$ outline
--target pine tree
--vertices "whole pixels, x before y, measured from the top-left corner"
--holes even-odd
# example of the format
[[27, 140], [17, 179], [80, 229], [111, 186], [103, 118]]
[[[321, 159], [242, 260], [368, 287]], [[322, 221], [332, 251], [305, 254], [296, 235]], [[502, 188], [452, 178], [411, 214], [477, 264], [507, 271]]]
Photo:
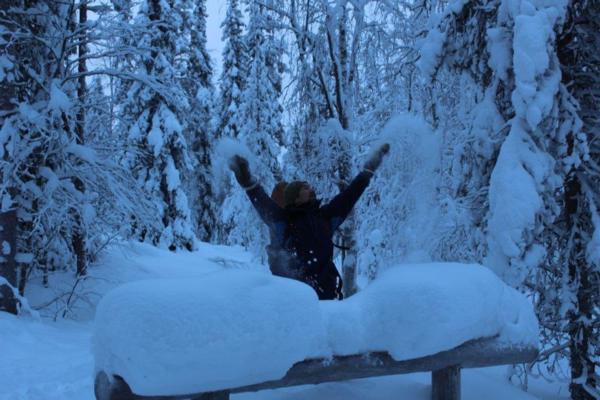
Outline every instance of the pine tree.
[[[80, 215], [81, 192], [70, 184], [61, 183], [61, 178], [76, 176], [76, 172], [66, 170], [76, 159], [67, 151], [75, 141], [74, 81], [64, 79], [70, 72], [66, 67], [66, 61], [72, 49], [73, 32], [76, 10], [74, 5], [65, 7], [40, 1], [25, 4], [18, 4], [8, 9], [4, 21], [6, 39], [3, 43], [2, 70], [2, 84], [11, 98], [4, 102], [5, 114], [2, 126], [1, 156], [2, 160], [2, 206], [4, 210], [16, 208], [18, 219], [17, 226], [16, 261], [20, 269], [17, 286], [22, 295], [29, 275], [32, 271], [43, 269], [45, 276], [48, 271], [74, 265], [75, 256], [71, 240], [76, 228], [73, 219], [73, 215]], [[37, 38], [48, 40], [47, 45]]]
[[[564, 206], [559, 225], [563, 230], [562, 240], [556, 244], [563, 250], [556, 267], [557, 272], [551, 275], [566, 304], [562, 304], [562, 309], [552, 309], [553, 302], [547, 302], [544, 310], [557, 319], [563, 321], [556, 331], [569, 333], [569, 360], [571, 368], [570, 398], [577, 400], [591, 400], [600, 396], [600, 379], [596, 371], [600, 366], [600, 328], [596, 322], [600, 317], [600, 256], [599, 247], [600, 219], [597, 208], [600, 201], [600, 147], [598, 143], [600, 136], [600, 120], [597, 109], [600, 98], [600, 40], [599, 33], [600, 3], [592, 1], [583, 0], [570, 2], [566, 22], [561, 35], [558, 49], [563, 74], [562, 80], [575, 100], [566, 104], [565, 120], [574, 122], [566, 135], [567, 157], [580, 161], [571, 163], [563, 186]], [[579, 135], [585, 135], [590, 150], [582, 152], [577, 146], [581, 141]]]
[[85, 106], [87, 113], [85, 123], [86, 142], [99, 145], [108, 145], [113, 140], [112, 135], [112, 120], [110, 112], [111, 102], [110, 96], [104, 93], [104, 84], [101, 77], [97, 76], [91, 80]]
[[[6, 117], [11, 112], [16, 112], [14, 102], [23, 97], [19, 92], [19, 85], [26, 81], [25, 77], [18, 76], [18, 70], [15, 65], [21, 46], [10, 47], [5, 37], [0, 44], [1, 55], [0, 60], [0, 109], [1, 113], [0, 120], [1, 127], [0, 132], [0, 152], [1, 156], [0, 167], [0, 238], [3, 249], [0, 260], [0, 278], [4, 279], [6, 283], [0, 283], [0, 311], [5, 311], [13, 314], [17, 314], [17, 302], [12, 289], [18, 287], [18, 278], [16, 256], [16, 250], [19, 233], [17, 226], [18, 221], [17, 216], [19, 187], [18, 182], [10, 178], [13, 171], [11, 167], [16, 160], [14, 152], [8, 151], [11, 143], [7, 140], [8, 127], [11, 119]], [[10, 14], [10, 9], [15, 6], [7, 1], [1, 1], [0, 6], [0, 12], [8, 18], [13, 17], [16, 23], [24, 23], [22, 19]], [[14, 31], [4, 22], [0, 22], [0, 29], [7, 34]]]
[[[114, 40], [107, 42], [116, 56], [110, 57], [111, 68], [121, 74], [133, 74], [136, 70], [136, 64], [141, 62], [138, 52], [133, 49], [138, 39], [139, 34], [134, 28], [132, 23], [133, 13], [131, 0], [112, 0], [113, 8], [116, 16], [114, 22], [110, 25], [106, 27], [116, 33]], [[120, 135], [117, 139], [125, 142], [129, 128], [134, 122], [135, 110], [130, 108], [133, 102], [127, 97], [133, 83], [132, 79], [123, 79], [123, 77], [109, 75], [109, 83], [111, 91], [110, 113], [115, 122], [115, 132]]]
[[[555, 52], [542, 50], [541, 41], [556, 40], [550, 33], [534, 42], [528, 42], [526, 20], [530, 17], [520, 18], [519, 13], [496, 13], [499, 1], [481, 1], [478, 6], [469, 4], [461, 9], [447, 13], [443, 23], [429, 32], [430, 46], [421, 58], [421, 68], [427, 76], [440, 73], [440, 66], [444, 65], [463, 75], [465, 95], [470, 95], [474, 102], [464, 117], [468, 122], [466, 129], [472, 138], [469, 145], [458, 152], [460, 167], [457, 172], [463, 176], [460, 191], [464, 193], [488, 193], [487, 198], [476, 198], [479, 208], [488, 207], [488, 213], [479, 213], [475, 225], [487, 232], [488, 240], [487, 262], [508, 281], [520, 285], [545, 256], [543, 248], [544, 234], [540, 221], [550, 225], [559, 212], [554, 194], [561, 180], [561, 171], [554, 168], [555, 158], [562, 156], [554, 151], [560, 139], [560, 131], [552, 126], [558, 121], [557, 111], [558, 97], [547, 97], [544, 91], [557, 92], [559, 87], [557, 79], [560, 73]], [[533, 45], [549, 61], [533, 71], [523, 67], [528, 57], [525, 48]], [[524, 86], [537, 78], [541, 79], [534, 88], [539, 94], [527, 94]], [[529, 24], [545, 29], [544, 23], [532, 16]], [[509, 57], [512, 50], [515, 54], [514, 58]], [[517, 214], [513, 213], [515, 208], [521, 211]], [[486, 34], [480, 32], [485, 26]], [[514, 180], [521, 184], [513, 185]]]
[[[281, 87], [281, 66], [275, 54], [280, 48], [272, 32], [268, 31], [266, 21], [268, 17], [266, 8], [257, 2], [251, 2], [248, 8], [249, 20], [245, 43], [248, 53], [248, 62], [245, 86], [241, 96], [239, 138], [256, 157], [257, 165], [253, 174], [268, 191], [283, 178], [278, 160], [283, 133], [282, 116], [282, 108], [279, 102]], [[268, 236], [263, 227], [263, 235], [256, 237], [256, 226], [262, 226], [261, 222], [252, 211], [244, 192], [235, 188], [224, 201], [224, 208], [228, 211], [223, 215], [226, 226], [231, 226], [228, 236], [228, 242], [254, 247], [255, 253], [262, 254]], [[252, 215], [241, 222], [238, 215]]]
[[281, 180], [281, 172], [277, 159], [279, 152], [278, 145], [282, 144], [283, 133], [282, 116], [282, 108], [279, 101], [279, 97], [281, 93], [281, 74], [282, 66], [278, 60], [277, 53], [280, 48], [272, 32], [267, 31], [267, 10], [257, 2], [252, 2], [249, 7], [249, 23], [246, 38], [246, 46], [249, 60], [245, 86], [242, 96], [241, 114], [243, 119], [240, 131], [240, 137], [249, 147], [253, 153], [259, 156], [266, 169], [264, 178]]
[[[17, 300], [13, 290], [18, 286], [16, 255], [18, 233], [17, 228], [18, 222], [16, 204], [13, 198], [18, 192], [15, 182], [4, 174], [10, 172], [7, 164], [14, 161], [14, 155], [7, 152], [5, 146], [8, 143], [0, 142], [0, 152], [2, 156], [0, 163], [0, 183], [1, 187], [0, 208], [0, 244], [2, 248], [0, 255], [0, 311], [16, 314], [18, 313]], [[14, 107], [11, 103], [15, 99], [17, 91], [16, 85], [18, 81], [7, 75], [11, 74], [11, 69], [10, 57], [15, 55], [10, 53], [6, 42], [1, 42], [0, 48], [5, 55], [0, 60], [0, 90], [2, 94], [0, 98], [0, 111], [2, 115], [0, 122], [3, 126], [6, 122], [4, 115]], [[10, 5], [6, 2], [0, 2], [0, 12], [6, 15]], [[5, 25], [0, 23], [0, 30], [9, 31]], [[4, 129], [0, 129], [0, 135], [4, 134]]]
[[211, 172], [211, 146], [214, 130], [212, 123], [214, 108], [212, 76], [213, 72], [210, 59], [206, 47], [206, 6], [205, 1], [196, 1], [192, 12], [188, 19], [190, 42], [186, 52], [187, 62], [183, 80], [183, 86], [190, 101], [191, 108], [185, 127], [185, 136], [190, 144], [195, 166], [189, 179], [188, 190], [191, 195], [192, 204], [197, 236], [204, 241], [213, 239], [216, 222], [216, 207], [212, 185]]
[[[87, 63], [88, 47], [87, 43], [88, 29], [88, 6], [86, 0], [79, 3], [78, 12], [78, 22], [77, 29], [80, 33], [79, 42], [77, 46], [77, 54], [78, 58], [77, 67], [78, 76], [77, 83], [77, 98], [79, 107], [76, 111], [75, 122], [75, 143], [80, 146], [84, 145], [86, 141], [86, 100], [88, 96], [88, 91], [86, 79], [86, 74], [88, 71]], [[85, 219], [75, 210], [73, 210], [74, 227], [74, 231], [72, 235], [72, 245], [76, 260], [76, 268], [78, 276], [86, 275], [88, 262], [87, 258], [87, 240], [88, 230]], [[83, 204], [83, 209], [89, 209], [89, 199], [86, 195], [86, 188], [82, 179], [76, 176], [73, 179], [73, 184]]]
[[[95, 72], [87, 69], [86, 59], [98, 56], [90, 51], [101, 47], [102, 35], [88, 33], [101, 25], [103, 16], [94, 21], [86, 21], [86, 4], [32, 1], [13, 4], [7, 9], [2, 24], [6, 27], [3, 45], [1, 80], [5, 97], [0, 150], [3, 161], [2, 166], [1, 202], [3, 210], [17, 210], [15, 260], [20, 270], [15, 283], [22, 294], [28, 278], [41, 271], [43, 284], [49, 285], [48, 274], [55, 270], [73, 269], [82, 276], [99, 242], [89, 240], [92, 231], [97, 234], [99, 211], [105, 220], [118, 219], [122, 225], [122, 215], [137, 209], [146, 209], [143, 199], [133, 206], [130, 200], [131, 186], [127, 176], [101, 157], [90, 146], [88, 128], [90, 99], [84, 79]], [[119, 203], [119, 207], [98, 209], [99, 200]]]
[[241, 125], [239, 112], [241, 103], [241, 97], [245, 86], [245, 82], [247, 71], [247, 52], [244, 41], [243, 35], [244, 25], [238, 0], [228, 0], [226, 17], [221, 26], [223, 30], [222, 40], [225, 44], [222, 57], [222, 72], [219, 80], [220, 84], [219, 123], [217, 130], [217, 137], [226, 137], [237, 138], [239, 134]]
[[[154, 79], [158, 83], [153, 85], [137, 82], [132, 85], [128, 97], [132, 103], [126, 108], [135, 111], [136, 122], [130, 128], [128, 134], [130, 149], [128, 163], [139, 184], [156, 203], [162, 226], [157, 232], [145, 226], [137, 226], [137, 221], [133, 221], [140, 238], [173, 250], [180, 248], [194, 249], [194, 237], [188, 201], [182, 186], [182, 174], [191, 167], [181, 123], [181, 116], [189, 107], [183, 96], [184, 92], [178, 81], [174, 65], [176, 50], [176, 40], [180, 21], [173, 10], [173, 2], [154, 0], [148, 0], [142, 6], [136, 22], [137, 27], [144, 32], [139, 45], [150, 49], [140, 66], [141, 71]], [[147, 29], [159, 21], [160, 25], [155, 29]]]
[[[515, 5], [500, 13], [501, 1], [483, 0], [446, 12], [442, 22], [429, 33], [429, 46], [423, 54], [421, 67], [428, 76], [437, 74], [446, 67], [467, 76], [463, 93], [474, 93], [475, 104], [467, 114], [467, 129], [471, 136], [469, 154], [463, 150], [457, 164], [459, 173], [467, 178], [461, 184], [464, 194], [488, 192], [483, 205], [490, 207], [478, 226], [487, 234], [488, 244], [486, 262], [508, 283], [533, 293], [542, 330], [543, 351], [540, 359], [551, 371], [553, 363], [565, 354], [562, 350], [569, 348], [572, 373], [571, 396], [575, 399], [588, 399], [596, 389], [593, 356], [593, 316], [595, 264], [588, 259], [596, 210], [593, 199], [597, 196], [584, 189], [588, 186], [582, 172], [587, 171], [588, 143], [593, 143], [594, 123], [588, 124], [589, 137], [582, 133], [577, 103], [566, 88], [570, 87], [584, 98], [594, 84], [589, 78], [597, 48], [582, 38], [590, 36], [571, 26], [560, 42], [555, 33], [562, 31], [567, 15], [555, 13], [565, 8], [548, 3], [529, 9]], [[572, 15], [583, 15], [578, 7], [583, 3], [573, 3]], [[560, 61], [569, 68], [563, 74]], [[578, 84], [587, 89], [578, 92]]]
[[[247, 62], [247, 52], [244, 41], [243, 31], [245, 26], [242, 20], [242, 15], [238, 0], [228, 0], [226, 17], [221, 26], [223, 31], [222, 38], [225, 45], [222, 55], [222, 71], [219, 80], [219, 96], [216, 119], [218, 121], [215, 133], [215, 138], [238, 138], [243, 121], [241, 114], [242, 93], [245, 86]], [[229, 212], [230, 208], [224, 203], [228, 197], [230, 200], [232, 195], [237, 188], [237, 184], [230, 180], [221, 184], [216, 196], [216, 202], [222, 205], [219, 217], [219, 228], [216, 235], [219, 242], [227, 242], [229, 234], [235, 225]]]
[[[480, 31], [494, 25], [493, 20], [499, 1], [484, 1], [484, 8], [466, 7], [455, 13], [448, 13], [443, 25], [430, 30], [427, 39], [421, 47], [421, 57], [418, 64], [421, 73], [429, 84], [429, 91], [434, 93], [424, 107], [432, 124], [442, 125], [446, 131], [444, 140], [450, 154], [444, 161], [445, 182], [443, 189], [445, 200], [453, 211], [449, 217], [456, 228], [446, 233], [440, 244], [440, 252], [444, 257], [450, 256], [470, 262], [483, 262], [487, 250], [486, 227], [489, 206], [488, 193], [491, 176], [501, 145], [507, 134], [506, 121], [514, 116], [510, 99], [512, 77], [507, 76], [505, 71], [494, 72], [490, 64], [491, 39], [488, 49], [487, 36]], [[457, 81], [461, 84], [459, 94], [455, 96], [456, 88], [448, 93], [440, 82]], [[436, 109], [446, 107], [448, 118], [440, 121]], [[450, 36], [444, 41], [439, 40], [446, 33]], [[503, 37], [504, 33], [500, 31], [497, 35]], [[504, 58], [510, 61], [510, 55]]]
[[189, 38], [185, 48], [181, 49], [185, 57], [185, 70], [182, 79], [182, 84], [188, 96], [193, 97], [199, 88], [208, 88], [212, 89], [212, 82], [213, 72], [210, 57], [207, 50], [206, 25], [207, 14], [206, 9], [206, 0], [195, 1], [190, 9], [183, 10], [185, 17], [183, 20], [184, 35]]

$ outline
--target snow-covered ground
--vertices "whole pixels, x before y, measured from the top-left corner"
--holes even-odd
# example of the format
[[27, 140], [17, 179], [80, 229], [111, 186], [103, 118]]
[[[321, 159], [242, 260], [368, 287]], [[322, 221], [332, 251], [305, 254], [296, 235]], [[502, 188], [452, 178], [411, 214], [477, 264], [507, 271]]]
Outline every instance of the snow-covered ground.
[[[0, 399], [14, 400], [93, 399], [93, 385], [94, 363], [91, 344], [95, 306], [108, 290], [128, 282], [149, 279], [195, 278], [229, 268], [266, 272], [266, 268], [254, 262], [249, 254], [238, 248], [200, 244], [199, 251], [193, 253], [181, 252], [175, 254], [137, 243], [114, 247], [107, 252], [97, 265], [91, 269], [89, 278], [79, 283], [74, 292], [66, 276], [55, 275], [52, 287], [59, 287], [62, 279], [64, 293], [45, 289], [33, 283], [27, 295], [33, 306], [45, 305], [40, 321], [32, 317], [16, 317], [0, 312]], [[234, 399], [256, 400], [283, 399], [311, 400], [328, 399], [428, 399], [430, 394], [430, 374], [407, 375], [367, 379], [310, 386], [305, 386], [235, 395]], [[555, 400], [568, 398], [566, 385], [535, 380], [529, 381], [529, 394], [506, 381], [506, 367], [489, 368], [463, 371], [463, 399], [503, 400], [508, 399], [538, 399]], [[66, 303], [72, 291], [69, 302], [69, 320], [61, 318]]]

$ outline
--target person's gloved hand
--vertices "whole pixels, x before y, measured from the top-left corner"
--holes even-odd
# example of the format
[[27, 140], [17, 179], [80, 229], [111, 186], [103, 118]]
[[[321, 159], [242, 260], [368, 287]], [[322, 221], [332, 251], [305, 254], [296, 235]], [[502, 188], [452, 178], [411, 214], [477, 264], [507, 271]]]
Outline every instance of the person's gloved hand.
[[369, 172], [374, 173], [375, 171], [380, 165], [384, 156], [389, 152], [390, 146], [388, 143], [385, 143], [376, 151], [373, 154], [364, 164], [363, 169]]
[[245, 189], [251, 188], [255, 183], [253, 178], [250, 172], [249, 167], [248, 161], [244, 158], [238, 155], [234, 155], [234, 156], [230, 158], [228, 163], [229, 167], [235, 175], [236, 179], [241, 186]]

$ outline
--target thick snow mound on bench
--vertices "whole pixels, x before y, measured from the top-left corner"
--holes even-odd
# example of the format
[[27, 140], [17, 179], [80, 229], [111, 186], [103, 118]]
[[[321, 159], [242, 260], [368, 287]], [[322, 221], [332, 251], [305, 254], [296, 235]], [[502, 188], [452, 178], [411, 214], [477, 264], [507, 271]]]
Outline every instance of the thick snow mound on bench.
[[322, 323], [319, 317], [318, 298], [311, 288], [297, 281], [274, 277], [268, 274], [243, 271], [222, 271], [200, 278], [144, 281], [123, 285], [108, 293], [98, 305], [93, 340], [96, 368], [124, 378], [137, 395], [183, 394], [248, 384], [281, 378], [290, 366], [314, 353], [315, 343], [323, 341]]
[[501, 341], [518, 346], [537, 346], [539, 329], [537, 320], [530, 302], [520, 293], [504, 284], [492, 271], [483, 266], [452, 263], [402, 265], [387, 270], [363, 291], [342, 302], [322, 302], [321, 306], [327, 326], [328, 344], [334, 354], [343, 355], [354, 354], [370, 351], [388, 351], [395, 360], [403, 360], [421, 357], [451, 349], [472, 339], [498, 336]]
[[363, 291], [344, 301], [319, 301], [310, 287], [302, 283], [265, 274], [236, 270], [222, 271], [186, 280], [153, 280], [124, 285], [107, 294], [98, 306], [94, 339], [94, 350], [97, 370], [124, 377], [136, 394], [156, 395], [197, 393], [237, 387], [281, 378], [293, 364], [304, 359], [387, 350], [395, 360], [411, 359], [451, 349], [471, 339], [494, 337], [514, 346], [537, 346], [538, 326], [531, 304], [522, 294], [507, 286], [488, 269], [479, 265], [440, 263], [402, 265], [387, 270]]

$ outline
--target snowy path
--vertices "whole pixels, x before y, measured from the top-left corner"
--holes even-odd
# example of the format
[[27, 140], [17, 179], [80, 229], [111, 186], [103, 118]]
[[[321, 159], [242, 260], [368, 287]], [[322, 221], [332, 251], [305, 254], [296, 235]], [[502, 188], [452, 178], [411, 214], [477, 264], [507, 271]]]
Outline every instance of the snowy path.
[[91, 328], [82, 324], [65, 322], [57, 323], [47, 323], [15, 318], [4, 313], [0, 313], [0, 353], [2, 357], [0, 364], [0, 400], [42, 400], [89, 399], [93, 398], [91, 377], [93, 373], [93, 360], [90, 347]]

